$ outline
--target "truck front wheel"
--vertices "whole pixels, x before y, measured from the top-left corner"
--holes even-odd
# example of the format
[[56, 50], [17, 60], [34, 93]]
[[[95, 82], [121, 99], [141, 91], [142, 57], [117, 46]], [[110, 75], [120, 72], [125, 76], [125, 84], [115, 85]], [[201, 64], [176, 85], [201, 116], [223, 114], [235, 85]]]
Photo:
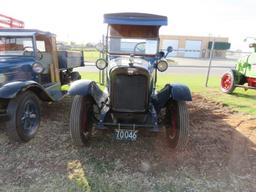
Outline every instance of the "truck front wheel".
[[11, 100], [8, 105], [7, 109], [7, 113], [9, 117], [9, 119], [7, 122], [7, 133], [9, 137], [11, 140], [27, 142], [28, 141], [34, 137], [39, 127], [41, 114], [40, 116], [40, 105], [38, 97], [32, 92], [30, 91], [26, 91], [26, 92], [19, 94], [16, 98]]
[[70, 131], [71, 135], [74, 145], [79, 146], [81, 146], [86, 145], [91, 135], [92, 127], [92, 101], [90, 97], [86, 97], [78, 95], [74, 97], [71, 109], [70, 118]]
[[185, 148], [188, 140], [189, 120], [189, 115], [185, 101], [176, 101], [172, 100], [168, 102], [166, 109], [166, 134], [167, 140], [170, 145], [171, 148], [181, 149]]

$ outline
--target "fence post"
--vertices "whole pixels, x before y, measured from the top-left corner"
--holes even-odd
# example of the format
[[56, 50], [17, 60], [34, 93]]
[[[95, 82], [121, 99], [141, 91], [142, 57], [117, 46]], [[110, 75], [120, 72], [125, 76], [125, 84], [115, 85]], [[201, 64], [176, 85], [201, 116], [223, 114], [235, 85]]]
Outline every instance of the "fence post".
[[205, 87], [208, 87], [209, 76], [210, 74], [211, 67], [213, 54], [214, 50], [215, 39], [214, 37], [212, 44], [210, 54], [208, 68], [206, 80], [205, 85]]

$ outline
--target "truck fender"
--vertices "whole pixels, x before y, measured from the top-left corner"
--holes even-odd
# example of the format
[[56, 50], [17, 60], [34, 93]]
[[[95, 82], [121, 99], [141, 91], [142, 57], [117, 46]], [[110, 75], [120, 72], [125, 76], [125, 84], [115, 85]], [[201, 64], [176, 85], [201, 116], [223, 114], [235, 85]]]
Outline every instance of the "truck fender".
[[79, 95], [84, 96], [91, 95], [91, 91], [92, 87], [96, 85], [97, 86], [95, 82], [94, 81], [86, 80], [79, 80], [72, 82], [68, 91], [68, 95], [75, 96], [75, 95]]
[[70, 89], [69, 87], [68, 95], [74, 96], [76, 95], [87, 96], [91, 96], [99, 108], [105, 101], [106, 101], [108, 97], [106, 93], [102, 91], [99, 87], [94, 81], [86, 80], [78, 80], [71, 83]]
[[157, 102], [155, 102], [158, 109], [160, 109], [164, 107], [170, 99], [172, 99], [178, 101], [192, 101], [192, 98], [191, 93], [189, 89], [186, 85], [178, 84], [166, 84], [164, 88], [162, 90], [161, 89], [157, 95]]
[[33, 91], [40, 99], [48, 101], [51, 101], [51, 99], [48, 94], [44, 91], [44, 88], [40, 86], [37, 82], [33, 81], [16, 81], [14, 82], [10, 82], [0, 87], [0, 98], [5, 99], [12, 99], [16, 97], [19, 93], [24, 91], [29, 90]]
[[186, 85], [180, 84], [171, 84], [170, 87], [171, 91], [171, 95], [170, 96], [173, 100], [180, 101], [192, 101], [192, 98], [190, 90]]

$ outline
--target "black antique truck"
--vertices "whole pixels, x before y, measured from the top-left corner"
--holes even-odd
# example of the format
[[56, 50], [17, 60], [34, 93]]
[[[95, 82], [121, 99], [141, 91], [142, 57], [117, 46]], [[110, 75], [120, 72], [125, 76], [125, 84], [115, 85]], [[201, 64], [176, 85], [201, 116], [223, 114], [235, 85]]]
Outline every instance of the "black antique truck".
[[33, 138], [37, 131], [40, 123], [40, 101], [51, 102], [61, 100], [66, 92], [61, 90], [61, 86], [81, 78], [78, 72], [73, 72], [73, 68], [85, 65], [84, 64], [83, 59], [83, 54], [80, 52], [57, 51], [55, 35], [49, 32], [45, 32], [37, 30], [25, 29], [0, 29], [0, 121], [6, 123], [8, 136], [12, 139], [18, 141], [28, 141]]
[[159, 92], [156, 88], [157, 78], [157, 71], [163, 72], [167, 70], [168, 64], [165, 59], [168, 53], [172, 51], [172, 47], [168, 47], [167, 53], [159, 51], [159, 30], [162, 25], [167, 25], [167, 17], [158, 15], [139, 13], [114, 13], [104, 15], [104, 22], [108, 24], [106, 40], [105, 44], [101, 46], [101, 50], [103, 57], [96, 60], [96, 67], [106, 73], [106, 87], [103, 92], [94, 81], [88, 80], [79, 80], [71, 84], [68, 94], [75, 96], [73, 102], [70, 117], [70, 128], [71, 134], [74, 144], [80, 146], [86, 144], [90, 137], [93, 128], [102, 130], [107, 129], [112, 129], [114, 138], [118, 140], [128, 140], [132, 141], [136, 140], [141, 130], [146, 130], [152, 132], [159, 132], [161, 127], [165, 127], [166, 137], [171, 147], [176, 148], [183, 148], [187, 142], [189, 126], [189, 114], [187, 108], [186, 101], [192, 101], [190, 90], [187, 86], [180, 84], [166, 84]]

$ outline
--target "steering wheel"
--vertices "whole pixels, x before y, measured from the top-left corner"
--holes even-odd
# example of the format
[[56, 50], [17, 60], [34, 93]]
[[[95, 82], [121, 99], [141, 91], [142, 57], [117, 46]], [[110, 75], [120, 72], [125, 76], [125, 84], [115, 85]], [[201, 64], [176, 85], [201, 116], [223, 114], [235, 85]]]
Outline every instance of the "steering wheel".
[[[23, 55], [26, 56], [32, 56], [33, 47], [31, 46], [26, 46], [24, 47], [23, 48]], [[41, 53], [39, 49], [36, 49], [36, 56], [40, 61], [43, 57], [43, 54]], [[30, 51], [26, 49], [31, 49], [31, 51]]]
[[[138, 52], [144, 53], [145, 52], [145, 48], [139, 48], [139, 45], [147, 44], [144, 42], [140, 42], [136, 44], [133, 51], [135, 55], [136, 52]], [[139, 51], [137, 51], [137, 50], [138, 50]]]

